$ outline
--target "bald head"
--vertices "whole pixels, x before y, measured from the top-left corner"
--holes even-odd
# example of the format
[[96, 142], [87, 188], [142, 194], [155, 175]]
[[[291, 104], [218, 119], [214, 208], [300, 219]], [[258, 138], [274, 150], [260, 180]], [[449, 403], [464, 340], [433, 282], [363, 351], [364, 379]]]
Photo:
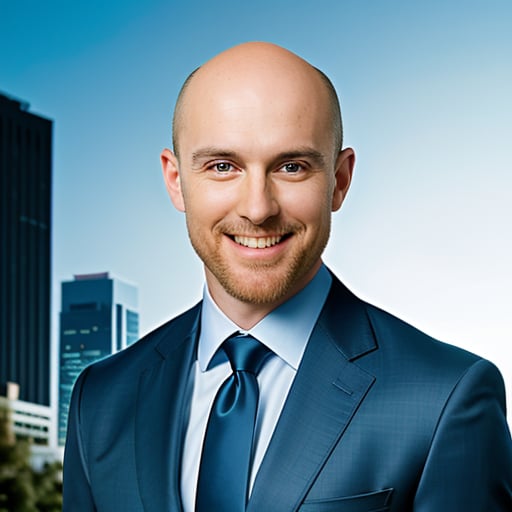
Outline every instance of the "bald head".
[[336, 92], [329, 78], [322, 72], [298, 56], [287, 50], [274, 44], [258, 42], [251, 42], [236, 46], [221, 53], [191, 73], [184, 83], [177, 99], [173, 120], [173, 144], [175, 153], [179, 156], [180, 139], [193, 103], [199, 98], [212, 102], [219, 101], [219, 91], [222, 91], [224, 102], [228, 96], [235, 100], [242, 97], [248, 106], [263, 107], [271, 101], [278, 102], [290, 97], [290, 94], [301, 93], [306, 108], [322, 108], [327, 118], [326, 135], [332, 137], [333, 150], [336, 155], [342, 147], [342, 125], [340, 107]]

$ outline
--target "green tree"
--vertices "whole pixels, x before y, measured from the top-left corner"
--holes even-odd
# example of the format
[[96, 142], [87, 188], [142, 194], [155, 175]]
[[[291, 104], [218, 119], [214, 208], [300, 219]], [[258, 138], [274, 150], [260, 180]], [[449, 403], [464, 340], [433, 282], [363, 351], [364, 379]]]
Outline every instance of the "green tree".
[[59, 512], [62, 507], [61, 463], [46, 464], [41, 471], [34, 470], [30, 464], [30, 441], [26, 439], [16, 439], [11, 429], [10, 410], [3, 400], [0, 404], [0, 512]]
[[2, 403], [0, 406], [0, 512], [7, 512], [15, 511], [24, 512], [37, 512], [35, 505], [35, 495], [32, 483], [32, 470], [29, 463], [30, 457], [30, 448], [27, 441], [17, 441], [11, 430], [11, 423], [10, 419], [11, 413], [9, 407]]
[[41, 471], [33, 473], [33, 482], [36, 495], [36, 507], [39, 512], [60, 512], [62, 509], [62, 466], [60, 462], [55, 462], [50, 464], [46, 464]]

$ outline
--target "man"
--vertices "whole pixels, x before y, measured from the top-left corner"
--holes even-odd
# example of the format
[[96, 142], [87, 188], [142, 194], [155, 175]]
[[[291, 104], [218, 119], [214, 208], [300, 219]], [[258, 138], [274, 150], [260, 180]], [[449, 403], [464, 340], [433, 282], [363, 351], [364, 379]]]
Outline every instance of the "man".
[[[245, 43], [219, 55], [195, 71], [185, 83], [176, 105], [173, 129], [174, 151], [164, 150], [161, 157], [166, 185], [174, 206], [185, 213], [191, 243], [204, 264], [206, 283], [203, 301], [126, 350], [86, 369], [77, 382], [71, 403], [64, 473], [64, 510], [69, 511], [283, 511], [503, 512], [512, 510], [512, 444], [506, 423], [504, 388], [500, 374], [492, 364], [472, 354], [434, 340], [392, 316], [356, 298], [322, 264], [321, 256], [329, 236], [331, 212], [340, 209], [349, 187], [355, 160], [353, 149], [342, 147], [342, 127], [336, 95], [327, 77], [294, 54], [269, 43]], [[250, 347], [243, 357], [255, 363], [250, 369], [239, 364], [236, 353]]]

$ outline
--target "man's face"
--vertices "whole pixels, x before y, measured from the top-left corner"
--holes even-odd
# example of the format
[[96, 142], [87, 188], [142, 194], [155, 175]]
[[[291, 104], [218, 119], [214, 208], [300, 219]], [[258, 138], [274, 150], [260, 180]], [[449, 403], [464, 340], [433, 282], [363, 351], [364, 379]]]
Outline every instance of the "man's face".
[[275, 305], [282, 302], [305, 286], [319, 268], [321, 255], [329, 237], [331, 212], [340, 206], [349, 183], [353, 160], [353, 154], [337, 153], [333, 148], [328, 103], [324, 96], [315, 93], [315, 83], [284, 88], [265, 79], [244, 81], [244, 87], [223, 84], [211, 79], [206, 85], [193, 83], [188, 93], [179, 135], [179, 160], [169, 152], [167, 162], [172, 168], [167, 179], [174, 205], [186, 213], [187, 227], [192, 245], [204, 263], [209, 290], [214, 298], [226, 293], [243, 303]]

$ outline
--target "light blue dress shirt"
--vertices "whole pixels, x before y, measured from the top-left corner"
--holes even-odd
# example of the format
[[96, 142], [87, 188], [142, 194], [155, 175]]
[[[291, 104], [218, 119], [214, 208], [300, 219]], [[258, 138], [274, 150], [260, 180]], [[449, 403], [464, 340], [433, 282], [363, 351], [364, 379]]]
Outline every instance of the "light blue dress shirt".
[[181, 467], [181, 490], [182, 502], [185, 512], [193, 512], [202, 446], [211, 406], [218, 389], [231, 372], [228, 359], [217, 357], [212, 361], [219, 348], [228, 337], [237, 332], [251, 334], [274, 353], [265, 363], [258, 377], [260, 396], [255, 431], [255, 442], [250, 484], [251, 490], [258, 470], [271, 438], [308, 341], [329, 292], [332, 276], [323, 264], [318, 272], [305, 288], [266, 316], [249, 331], [242, 330], [217, 307], [205, 286], [201, 316], [201, 330], [198, 342], [197, 359], [191, 370], [189, 384], [191, 396], [189, 420], [185, 435]]

